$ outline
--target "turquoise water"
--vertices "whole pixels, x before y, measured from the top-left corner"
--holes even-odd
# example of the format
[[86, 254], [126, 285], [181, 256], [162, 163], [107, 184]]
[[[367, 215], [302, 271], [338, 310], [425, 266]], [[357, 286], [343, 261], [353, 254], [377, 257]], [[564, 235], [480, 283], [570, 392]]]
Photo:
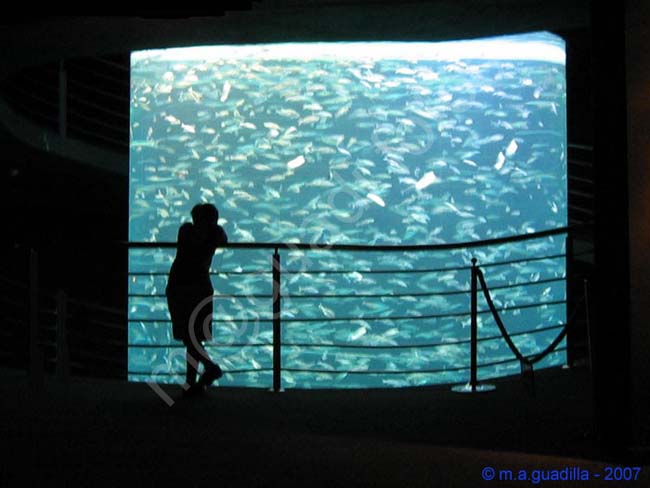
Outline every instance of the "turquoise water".
[[[202, 200], [215, 203], [231, 242], [284, 242], [366, 244], [427, 244], [464, 242], [565, 227], [567, 220], [567, 205], [564, 43], [554, 35], [536, 34], [453, 43], [356, 43], [223, 46], [137, 52], [132, 55], [132, 69], [129, 239], [133, 242], [175, 242], [178, 225], [188, 220], [191, 207]], [[468, 378], [469, 350], [469, 262], [474, 256], [483, 264], [530, 257], [559, 256], [550, 259], [487, 267], [484, 272], [505, 323], [523, 353], [532, 355], [550, 343], [566, 320], [564, 238], [560, 236], [507, 245], [440, 252], [384, 252], [282, 251], [283, 387], [379, 387], [461, 382]], [[267, 387], [271, 385], [272, 351], [271, 250], [218, 249], [213, 262], [215, 294], [239, 295], [235, 298], [215, 298], [214, 342], [207, 348], [227, 373], [219, 384]], [[164, 295], [167, 274], [175, 252], [169, 249], [131, 249], [129, 259], [129, 380], [137, 381], [180, 382], [184, 371], [184, 350], [173, 340]], [[479, 342], [479, 364], [479, 379], [515, 373], [519, 367], [502, 339]], [[490, 314], [480, 314], [480, 338], [499, 335]], [[565, 353], [561, 350], [540, 363], [542, 367], [564, 363]], [[481, 297], [478, 308], [487, 308]]]

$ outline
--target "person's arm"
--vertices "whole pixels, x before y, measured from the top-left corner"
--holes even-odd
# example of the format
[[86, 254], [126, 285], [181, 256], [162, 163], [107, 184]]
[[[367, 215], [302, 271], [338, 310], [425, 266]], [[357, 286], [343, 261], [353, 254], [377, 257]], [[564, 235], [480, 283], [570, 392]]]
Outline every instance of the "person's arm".
[[192, 224], [188, 222], [181, 225], [178, 232], [177, 243], [178, 247], [185, 246], [188, 241], [191, 232]]
[[219, 226], [218, 224], [218, 230], [220, 231], [219, 244], [220, 245], [226, 245], [228, 242], [228, 238], [226, 233], [222, 226]]
[[215, 248], [225, 245], [228, 241], [227, 236], [224, 230], [220, 225], [216, 225], [215, 227], [211, 227], [209, 231], [209, 242], [212, 247]]

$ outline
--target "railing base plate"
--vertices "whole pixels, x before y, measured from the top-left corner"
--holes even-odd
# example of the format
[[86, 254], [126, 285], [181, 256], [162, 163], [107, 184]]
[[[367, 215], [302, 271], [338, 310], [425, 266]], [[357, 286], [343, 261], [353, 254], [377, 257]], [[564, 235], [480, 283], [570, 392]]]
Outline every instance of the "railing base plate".
[[458, 393], [483, 393], [496, 390], [496, 386], [489, 384], [482, 383], [477, 385], [473, 388], [469, 383], [461, 385], [457, 385], [451, 388], [452, 391]]

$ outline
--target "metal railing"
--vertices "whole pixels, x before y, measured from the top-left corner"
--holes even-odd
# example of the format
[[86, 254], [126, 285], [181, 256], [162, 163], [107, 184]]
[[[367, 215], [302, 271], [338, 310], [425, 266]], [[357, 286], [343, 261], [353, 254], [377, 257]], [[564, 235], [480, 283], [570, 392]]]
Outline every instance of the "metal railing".
[[44, 373], [54, 373], [57, 377], [64, 378], [71, 374], [91, 376], [124, 378], [126, 374], [127, 327], [125, 310], [120, 309], [72, 297], [62, 289], [48, 289], [43, 287], [39, 267], [39, 253], [34, 250], [24, 249], [13, 258], [20, 261], [26, 261], [27, 277], [11, 278], [0, 274], [0, 284], [2, 309], [0, 315], [2, 325], [0, 329], [0, 364], [27, 370], [33, 381], [40, 382]]
[[[552, 348], [542, 352], [571, 350], [571, 323], [576, 311], [575, 297], [568, 296], [563, 300], [548, 300], [538, 303], [513, 304], [497, 307], [488, 300], [489, 309], [478, 309], [478, 282], [484, 280], [476, 261], [466, 266], [449, 266], [441, 268], [358, 270], [365, 274], [426, 273], [450, 271], [468, 272], [471, 286], [447, 291], [410, 291], [390, 293], [281, 293], [282, 276], [299, 274], [318, 273], [346, 274], [352, 271], [340, 269], [282, 270], [279, 250], [360, 251], [445, 250], [484, 247], [562, 235], [566, 235], [566, 253], [526, 257], [504, 261], [481, 263], [481, 268], [488, 270], [494, 267], [565, 258], [567, 262], [566, 275], [562, 277], [537, 278], [490, 287], [492, 291], [546, 284], [572, 280], [571, 269], [572, 256], [571, 234], [583, 230], [585, 226], [578, 228], [562, 228], [519, 236], [456, 244], [409, 246], [321, 245], [278, 243], [247, 243], [229, 244], [228, 249], [272, 249], [272, 269], [268, 271], [217, 271], [213, 274], [272, 274], [272, 294], [254, 294], [255, 298], [271, 299], [273, 315], [267, 321], [273, 324], [271, 340], [252, 342], [234, 342], [226, 345], [233, 348], [252, 347], [272, 348], [272, 368], [242, 368], [227, 372], [233, 374], [272, 371], [272, 390], [282, 391], [282, 373], [316, 373], [346, 375], [378, 374], [382, 375], [443, 373], [469, 371], [468, 389], [475, 392], [479, 384], [477, 370], [517, 361], [531, 364], [541, 359], [537, 353], [524, 357], [513, 350], [513, 358], [479, 363], [478, 347], [480, 343], [504, 339], [512, 349], [510, 338], [534, 333], [559, 332]], [[31, 280], [26, 284], [3, 279], [3, 283], [15, 293], [3, 296], [6, 304], [23, 311], [13, 314], [23, 331], [32, 328], [23, 346], [30, 350], [30, 371], [41, 368], [65, 377], [69, 372], [99, 376], [124, 377], [129, 374], [127, 364], [127, 318], [124, 311], [71, 298], [61, 291], [55, 292], [39, 290], [37, 264], [32, 253]], [[457, 337], [452, 341], [428, 341], [404, 344], [354, 344], [338, 341], [326, 342], [282, 341], [282, 323], [310, 323], [332, 321], [359, 321], [359, 317], [282, 318], [282, 298], [331, 298], [341, 300], [352, 298], [424, 298], [437, 295], [470, 295], [469, 311], [446, 311], [393, 316], [382, 315], [361, 317], [366, 322], [434, 319], [448, 317], [460, 319], [470, 317], [470, 333], [468, 338]], [[470, 345], [469, 365], [440, 368], [372, 370], [352, 367], [345, 370], [288, 367], [282, 364], [282, 348], [312, 348], [356, 350], [435, 350], [442, 347]], [[478, 316], [528, 308], [566, 304], [570, 318], [565, 324], [546, 325], [530, 330], [478, 336]], [[176, 243], [128, 243], [132, 249], [174, 248]], [[218, 294], [214, 298], [250, 298], [251, 294]], [[133, 297], [161, 297], [165, 295], [129, 293]], [[6, 320], [3, 335], [12, 336], [12, 328]], [[150, 345], [150, 347], [184, 347], [180, 344]], [[133, 272], [136, 276], [167, 273]], [[556, 348], [566, 335], [567, 347]], [[575, 360], [569, 353], [568, 364]], [[218, 319], [213, 322], [234, 322]], [[137, 343], [136, 347], [148, 347]]]
[[[481, 248], [565, 235], [567, 240], [566, 253], [524, 257], [507, 261], [481, 263], [482, 267], [487, 268], [495, 266], [564, 258], [572, 261], [571, 233], [586, 227], [566, 227], [522, 235], [454, 244], [414, 245], [371, 245], [280, 243], [233, 243], [223, 247], [230, 249], [272, 249], [272, 270], [268, 271], [217, 271], [212, 274], [237, 274], [270, 273], [272, 277], [272, 294], [216, 294], [214, 298], [272, 298], [272, 318], [258, 320], [264, 322], [272, 322], [272, 341], [248, 343], [229, 343], [222, 346], [237, 347], [272, 347], [272, 368], [250, 368], [227, 371], [232, 374], [268, 371], [272, 370], [272, 391], [282, 391], [282, 372], [302, 373], [347, 374], [429, 374], [454, 371], [470, 371], [470, 390], [475, 391], [478, 384], [478, 369], [514, 361], [522, 361], [522, 357], [479, 364], [478, 359], [478, 344], [483, 341], [496, 340], [502, 336], [478, 337], [477, 319], [480, 315], [538, 307], [568, 304], [568, 296], [564, 299], [514, 305], [497, 308], [489, 301], [490, 309], [478, 310], [478, 279], [482, 276], [474, 258], [471, 265], [429, 269], [341, 270], [282, 270], [279, 250], [339, 251], [356, 252], [427, 251], [438, 251]], [[339, 343], [282, 342], [282, 324], [296, 322], [304, 323], [341, 321], [345, 322], [382, 320], [386, 321], [413, 320], [470, 316], [470, 337], [449, 342], [388, 345], [371, 345]], [[282, 347], [373, 349], [415, 349], [467, 344], [471, 347], [469, 366], [455, 367], [446, 367], [442, 369], [387, 370], [351, 369], [341, 370], [288, 367], [282, 364]], [[342, 273], [359, 272], [364, 274], [375, 273], [429, 273], [452, 270], [469, 272], [470, 276], [471, 290], [463, 289], [440, 292], [430, 292], [327, 294], [315, 293], [282, 295], [281, 288], [283, 276], [299, 273]], [[282, 318], [282, 298], [357, 298], [408, 297], [463, 294], [468, 293], [471, 298], [470, 311], [389, 316], [383, 315], [364, 317], [346, 316]], [[543, 331], [560, 330], [561, 339], [555, 341], [551, 350], [562, 351], [568, 348], [557, 348], [567, 331], [567, 324], [556, 324], [535, 329], [517, 332], [504, 337], [508, 343], [509, 337]], [[493, 290], [532, 285], [546, 284], [571, 279], [566, 275], [562, 277], [554, 277], [495, 286]], [[130, 242], [129, 249], [145, 249], [176, 248], [176, 242]], [[170, 322], [164, 319], [129, 318], [129, 322]], [[167, 273], [132, 272], [132, 276], [156, 274], [161, 276]], [[148, 297], [152, 294], [130, 293], [129, 297]], [[237, 319], [217, 319], [212, 322], [237, 322]], [[130, 374], [152, 374], [144, 372], [129, 371]], [[139, 344], [133, 344], [138, 347], [146, 347]], [[171, 343], [163, 346], [174, 347]]]

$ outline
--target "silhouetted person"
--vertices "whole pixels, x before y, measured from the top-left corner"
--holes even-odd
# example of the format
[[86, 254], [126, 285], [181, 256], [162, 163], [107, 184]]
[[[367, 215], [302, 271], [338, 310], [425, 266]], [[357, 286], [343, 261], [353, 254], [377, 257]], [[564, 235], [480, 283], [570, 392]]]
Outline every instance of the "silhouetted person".
[[[218, 210], [213, 204], [198, 204], [191, 211], [193, 223], [184, 223], [179, 229], [178, 233], [176, 257], [171, 267], [166, 291], [167, 301], [172, 322], [174, 339], [183, 341], [186, 348], [186, 360], [187, 364], [186, 379], [187, 388], [185, 393], [189, 395], [200, 393], [215, 380], [222, 376], [221, 368], [211, 360], [202, 343], [212, 338], [211, 322], [213, 309], [212, 299], [214, 290], [211, 283], [209, 271], [213, 256], [217, 247], [227, 243], [227, 235], [218, 222]], [[204, 365], [205, 371], [197, 383], [198, 362]]]

